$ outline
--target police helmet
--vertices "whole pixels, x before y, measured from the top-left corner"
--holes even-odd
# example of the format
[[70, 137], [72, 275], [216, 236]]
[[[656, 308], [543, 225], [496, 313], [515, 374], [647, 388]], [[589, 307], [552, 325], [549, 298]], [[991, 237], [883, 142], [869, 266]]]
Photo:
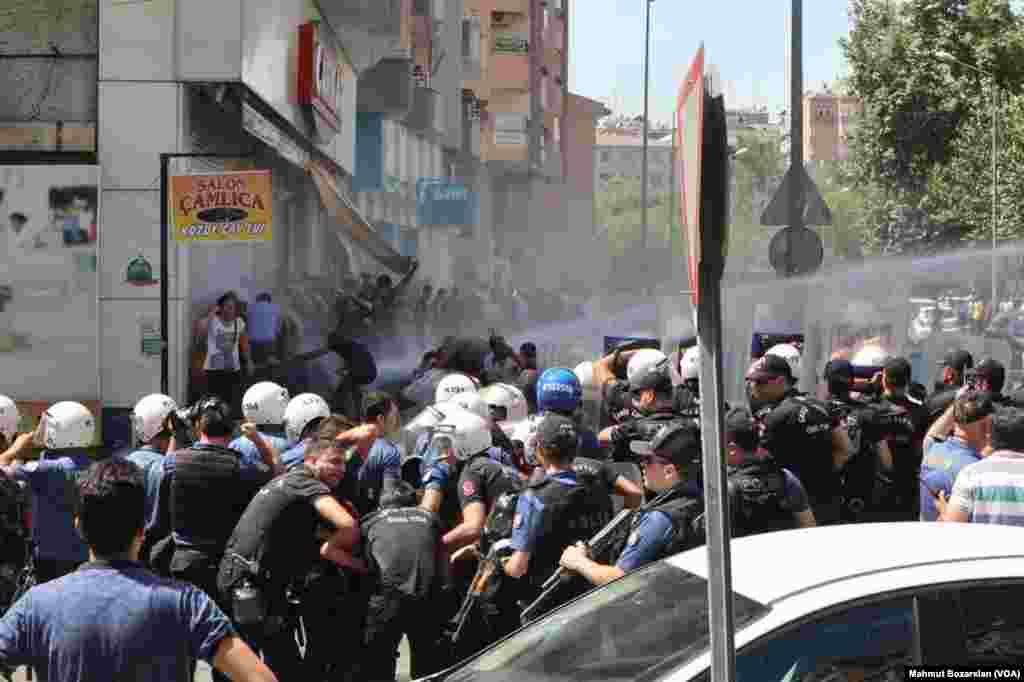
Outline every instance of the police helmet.
[[573, 413], [579, 405], [582, 397], [582, 389], [580, 381], [574, 372], [566, 368], [551, 368], [542, 373], [536, 384], [537, 407], [541, 412], [550, 411], [565, 413]]
[[54, 450], [73, 448], [84, 448], [93, 445], [96, 433], [96, 426], [94, 416], [85, 406], [77, 402], [67, 401], [56, 403], [46, 410], [44, 417], [46, 421], [44, 436], [44, 444], [47, 449]]
[[634, 378], [640, 374], [666, 360], [667, 356], [659, 350], [653, 349], [640, 349], [633, 354], [627, 365], [627, 381], [632, 382]]
[[581, 363], [575, 367], [574, 371], [580, 383], [583, 393], [584, 400], [596, 400], [598, 397], [598, 388], [595, 384], [594, 377], [594, 368], [593, 363], [588, 361]]
[[531, 466], [539, 466], [539, 461], [536, 454], [537, 446], [537, 432], [543, 417], [542, 415], [530, 415], [525, 419], [511, 425], [506, 433], [514, 446], [523, 448], [525, 461]]
[[768, 355], [774, 355], [782, 358], [789, 364], [792, 376], [794, 380], [800, 380], [800, 374], [801, 356], [799, 350], [794, 346], [790, 344], [779, 344], [770, 348], [765, 354]]
[[170, 413], [179, 409], [174, 400], [164, 394], [151, 394], [141, 399], [134, 407], [131, 415], [133, 428], [138, 439], [143, 443], [149, 443], [164, 430], [165, 420]]
[[310, 424], [316, 420], [328, 417], [331, 409], [323, 398], [313, 393], [303, 393], [291, 399], [286, 406], [283, 417], [286, 438], [293, 443], [301, 439], [303, 433]]
[[189, 411], [194, 420], [195, 426], [200, 427], [199, 423], [205, 416], [206, 420], [206, 435], [213, 436], [227, 436], [233, 431], [234, 421], [231, 406], [217, 395], [208, 395], [200, 399]]
[[20, 414], [16, 404], [12, 399], [6, 396], [0, 395], [0, 433], [5, 437], [9, 444], [13, 439], [17, 431]]
[[525, 395], [518, 387], [504, 383], [494, 383], [480, 390], [479, 396], [489, 407], [490, 416], [497, 422], [517, 422], [525, 419], [528, 414], [528, 405]]
[[484, 419], [489, 419], [491, 415], [490, 408], [486, 401], [477, 392], [464, 392], [458, 394], [447, 402], [449, 402], [463, 409]]
[[444, 403], [461, 393], [468, 392], [476, 392], [477, 388], [476, 384], [469, 376], [459, 373], [455, 373], [445, 376], [439, 383], [435, 392], [435, 404]]
[[256, 424], [279, 425], [283, 424], [290, 397], [287, 389], [273, 382], [259, 382], [248, 389], [243, 397], [242, 408], [244, 418], [249, 422]]
[[667, 458], [679, 467], [695, 471], [699, 471], [701, 460], [701, 433], [698, 425], [691, 421], [681, 420], [669, 422], [659, 429], [650, 442], [650, 449], [652, 453]]
[[489, 426], [485, 420], [476, 415], [461, 409], [456, 409], [445, 417], [443, 421], [435, 427], [430, 447], [447, 448], [453, 449], [458, 460], [464, 461], [489, 449], [493, 444], [491, 431]]
[[680, 376], [683, 381], [699, 381], [700, 375], [700, 352], [699, 347], [695, 346], [686, 350], [680, 358], [679, 367], [679, 372]]

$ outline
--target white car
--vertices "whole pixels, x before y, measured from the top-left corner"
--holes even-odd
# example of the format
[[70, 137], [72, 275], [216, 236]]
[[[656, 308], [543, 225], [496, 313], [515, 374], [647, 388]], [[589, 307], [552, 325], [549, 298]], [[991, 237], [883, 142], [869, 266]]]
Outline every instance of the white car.
[[[819, 680], [902, 680], [904, 665], [1018, 665], [1024, 662], [1024, 527], [935, 523], [896, 523], [838, 526], [762, 534], [733, 541], [732, 548], [737, 681], [784, 682]], [[702, 547], [645, 567], [584, 596], [514, 634], [464, 664], [428, 679], [448, 682], [653, 681], [685, 682], [710, 679], [706, 550]]]

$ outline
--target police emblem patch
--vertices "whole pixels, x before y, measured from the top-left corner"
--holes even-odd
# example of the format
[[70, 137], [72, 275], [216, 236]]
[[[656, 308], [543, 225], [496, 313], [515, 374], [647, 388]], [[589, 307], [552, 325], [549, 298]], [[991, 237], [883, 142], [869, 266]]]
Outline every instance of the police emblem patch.
[[639, 538], [639, 530], [634, 530], [630, 535], [627, 542], [627, 546], [633, 546], [638, 542]]
[[471, 496], [475, 493], [475, 486], [473, 482], [469, 480], [463, 481], [462, 488], [463, 493], [466, 497]]

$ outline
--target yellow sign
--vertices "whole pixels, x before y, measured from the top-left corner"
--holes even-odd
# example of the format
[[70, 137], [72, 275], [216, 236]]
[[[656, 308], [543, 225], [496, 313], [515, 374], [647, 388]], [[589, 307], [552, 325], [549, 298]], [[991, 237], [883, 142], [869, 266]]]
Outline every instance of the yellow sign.
[[216, 241], [270, 241], [272, 237], [272, 183], [270, 170], [175, 176], [170, 177], [170, 204], [175, 240], [181, 242]]

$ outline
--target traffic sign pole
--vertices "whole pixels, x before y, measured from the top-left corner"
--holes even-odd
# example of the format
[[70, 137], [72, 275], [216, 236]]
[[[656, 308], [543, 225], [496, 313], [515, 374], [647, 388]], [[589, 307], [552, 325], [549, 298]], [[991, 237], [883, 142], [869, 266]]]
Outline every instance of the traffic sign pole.
[[[803, 0], [792, 0], [791, 57], [791, 95], [790, 114], [791, 128], [790, 133], [791, 167], [790, 171], [794, 181], [790, 183], [790, 226], [794, 231], [804, 227], [803, 212], [805, 202], [804, 197], [804, 183], [796, 180], [802, 180], [803, 172], [803, 77], [802, 54], [803, 45], [802, 28], [802, 12]], [[786, 277], [793, 276], [794, 270], [792, 243], [787, 249], [786, 266]]]

